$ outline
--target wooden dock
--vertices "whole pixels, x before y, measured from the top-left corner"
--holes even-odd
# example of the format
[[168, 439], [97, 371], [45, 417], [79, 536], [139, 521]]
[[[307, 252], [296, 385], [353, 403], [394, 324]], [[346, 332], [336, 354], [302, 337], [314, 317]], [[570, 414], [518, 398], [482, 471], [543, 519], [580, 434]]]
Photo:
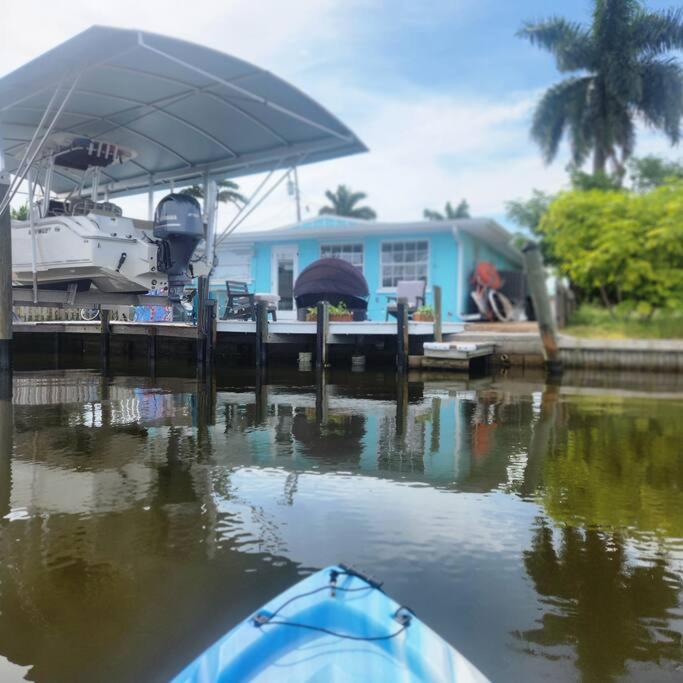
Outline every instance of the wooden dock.
[[[196, 353], [199, 365], [201, 356], [199, 346], [209, 341], [210, 353], [223, 357], [254, 356], [254, 365], [263, 366], [271, 353], [295, 358], [300, 351], [310, 351], [323, 366], [329, 365], [328, 347], [339, 347], [339, 353], [381, 355], [407, 369], [409, 353], [420, 348], [423, 342], [434, 338], [434, 323], [406, 321], [404, 332], [407, 343], [399, 343], [403, 338], [399, 321], [328, 322], [322, 326], [316, 321], [267, 321], [263, 315], [261, 322], [236, 320], [213, 320], [202, 334], [200, 326], [187, 323], [135, 322], [107, 319], [106, 314], [103, 320], [95, 321], [66, 320], [58, 321], [14, 321], [13, 330], [19, 352], [29, 352], [34, 349], [59, 355], [65, 347], [94, 350], [99, 345], [103, 366], [109, 362], [109, 357], [147, 355], [150, 364], [154, 365], [159, 357], [191, 356]], [[465, 328], [461, 323], [443, 323], [443, 333], [458, 334]]]

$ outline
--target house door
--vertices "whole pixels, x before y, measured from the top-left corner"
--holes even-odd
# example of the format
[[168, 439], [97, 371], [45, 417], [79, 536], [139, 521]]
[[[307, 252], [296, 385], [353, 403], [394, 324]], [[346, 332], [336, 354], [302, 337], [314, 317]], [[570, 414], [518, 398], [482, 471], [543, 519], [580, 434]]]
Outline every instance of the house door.
[[298, 275], [298, 250], [296, 245], [272, 247], [271, 282], [271, 291], [279, 295], [280, 299], [278, 307], [278, 319], [296, 319], [297, 313], [293, 293], [294, 283]]

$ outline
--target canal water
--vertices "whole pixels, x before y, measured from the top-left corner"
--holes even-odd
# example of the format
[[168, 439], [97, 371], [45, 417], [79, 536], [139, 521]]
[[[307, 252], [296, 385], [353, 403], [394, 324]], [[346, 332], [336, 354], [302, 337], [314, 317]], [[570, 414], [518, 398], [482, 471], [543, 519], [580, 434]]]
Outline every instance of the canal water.
[[17, 373], [12, 403], [0, 400], [0, 682], [165, 681], [221, 634], [304, 575], [331, 563], [346, 562], [384, 581], [387, 591], [463, 652], [494, 681], [683, 681], [683, 389], [670, 378], [565, 376], [561, 384], [548, 384], [540, 377], [496, 377], [467, 380], [451, 375], [411, 377], [405, 382], [384, 374], [329, 375], [317, 383], [314, 373], [273, 373], [257, 382], [252, 373], [230, 374], [208, 382], [129, 375], [106, 377], [87, 369]]

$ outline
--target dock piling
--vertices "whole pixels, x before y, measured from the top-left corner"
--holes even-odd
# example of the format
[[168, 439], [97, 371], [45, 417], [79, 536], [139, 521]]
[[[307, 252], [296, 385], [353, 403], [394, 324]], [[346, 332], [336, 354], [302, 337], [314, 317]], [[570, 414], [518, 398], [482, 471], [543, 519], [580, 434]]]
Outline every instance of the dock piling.
[[434, 340], [437, 342], [443, 342], [442, 327], [442, 288], [436, 285], [433, 287], [434, 307]]
[[157, 340], [157, 328], [153, 326], [149, 326], [147, 332], [147, 354], [149, 372], [151, 376], [156, 376], [156, 369], [158, 345]]
[[528, 283], [539, 328], [543, 350], [544, 358], [547, 370], [552, 373], [562, 373], [562, 367], [557, 336], [557, 327], [552, 312], [546, 285], [546, 277], [539, 247], [535, 242], [529, 241], [523, 248], [524, 259]]
[[258, 301], [256, 304], [256, 364], [257, 368], [264, 368], [267, 363], [268, 320], [268, 301]]
[[106, 370], [109, 366], [110, 350], [110, 338], [111, 334], [110, 323], [111, 310], [102, 307], [100, 317], [100, 353], [102, 369]]
[[397, 357], [396, 359], [398, 371], [402, 373], [408, 370], [409, 342], [408, 317], [408, 307], [406, 299], [400, 298], [397, 303], [397, 309], [396, 313], [397, 323]]
[[329, 365], [328, 347], [329, 329], [329, 304], [326, 300], [317, 304], [316, 331], [316, 369], [323, 369]]

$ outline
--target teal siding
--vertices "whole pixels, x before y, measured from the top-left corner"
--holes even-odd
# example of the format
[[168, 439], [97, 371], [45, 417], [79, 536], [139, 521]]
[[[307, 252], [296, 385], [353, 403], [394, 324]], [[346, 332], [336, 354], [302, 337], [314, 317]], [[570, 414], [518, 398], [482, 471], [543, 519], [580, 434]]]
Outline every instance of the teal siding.
[[[470, 276], [477, 260], [490, 260], [500, 269], [514, 269], [518, 268], [484, 242], [462, 232], [457, 238], [449, 228], [427, 232], [403, 233], [394, 237], [390, 235], [370, 235], [363, 238], [344, 237], [342, 228], [335, 229], [336, 233], [324, 238], [313, 238], [283, 239], [271, 242], [255, 242], [252, 267], [253, 292], [267, 292], [271, 290], [271, 255], [273, 246], [297, 245], [299, 272], [320, 257], [321, 244], [362, 242], [364, 249], [363, 258], [364, 262], [363, 271], [369, 287], [368, 315], [371, 320], [384, 320], [388, 297], [395, 294], [395, 290], [384, 290], [381, 285], [381, 244], [386, 241], [428, 240], [429, 244], [429, 267], [426, 297], [428, 305], [433, 303], [433, 285], [439, 285], [442, 289], [443, 319], [447, 321], [458, 321], [465, 308]], [[462, 259], [459, 258], [459, 248], [463, 249]], [[462, 272], [458, 272], [460, 263], [462, 263]]]

